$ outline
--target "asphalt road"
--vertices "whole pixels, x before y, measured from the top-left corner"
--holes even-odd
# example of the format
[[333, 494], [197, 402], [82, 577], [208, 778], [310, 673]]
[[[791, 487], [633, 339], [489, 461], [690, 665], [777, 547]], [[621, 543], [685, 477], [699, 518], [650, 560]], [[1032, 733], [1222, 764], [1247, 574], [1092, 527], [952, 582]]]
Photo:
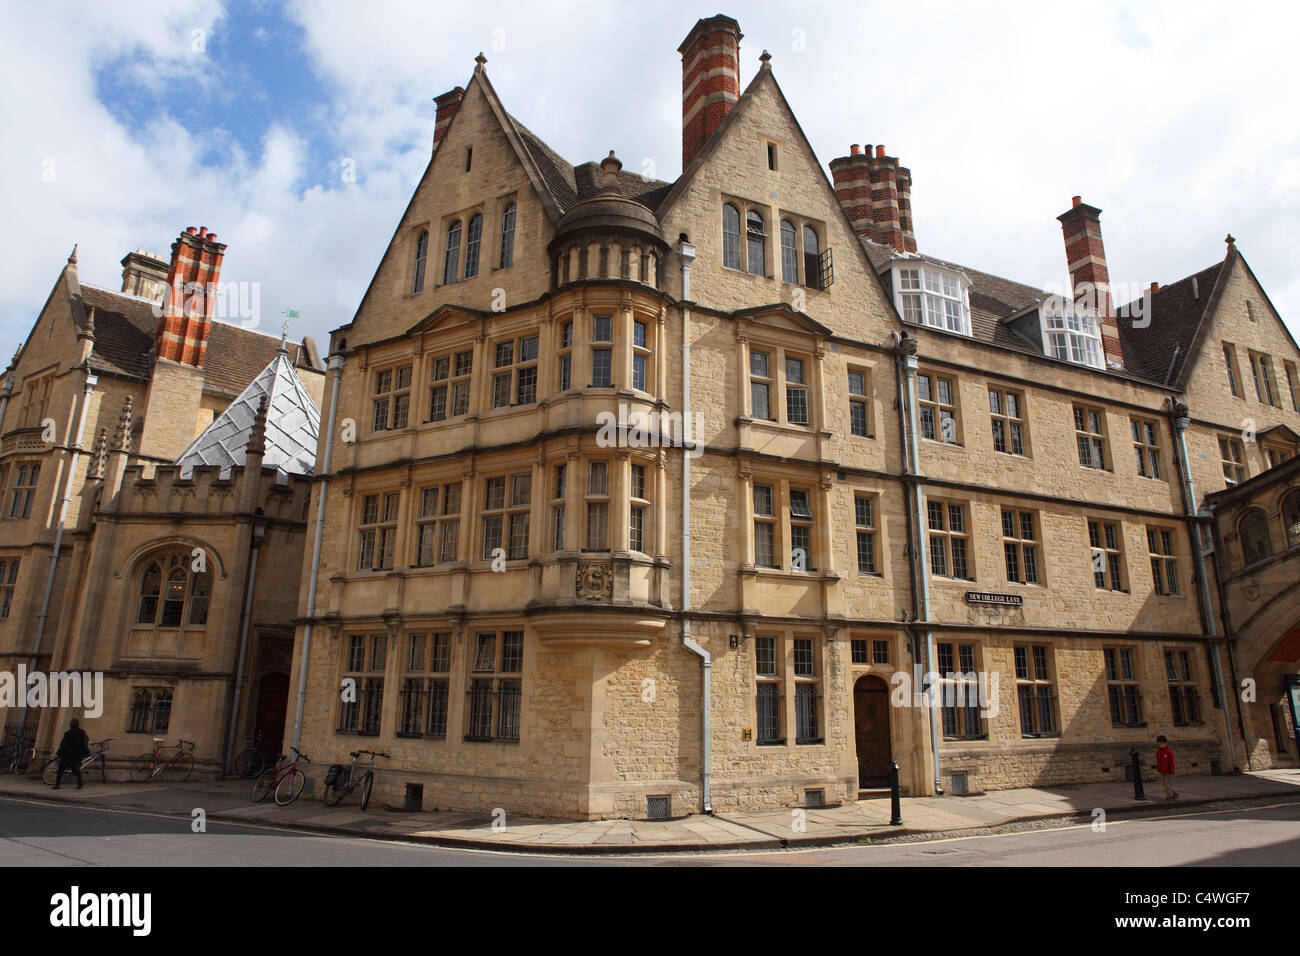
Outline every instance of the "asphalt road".
[[1239, 805], [1225, 810], [1183, 812], [1154, 818], [1110, 820], [1102, 833], [1087, 824], [1036, 828], [982, 835], [791, 851], [582, 857], [533, 855], [456, 849], [209, 821], [205, 833], [192, 833], [190, 820], [145, 812], [107, 810], [0, 797], [0, 867], [160, 866], [245, 867], [272, 866], [764, 866], [779, 865], [906, 866], [1294, 866], [1300, 857], [1300, 802]]

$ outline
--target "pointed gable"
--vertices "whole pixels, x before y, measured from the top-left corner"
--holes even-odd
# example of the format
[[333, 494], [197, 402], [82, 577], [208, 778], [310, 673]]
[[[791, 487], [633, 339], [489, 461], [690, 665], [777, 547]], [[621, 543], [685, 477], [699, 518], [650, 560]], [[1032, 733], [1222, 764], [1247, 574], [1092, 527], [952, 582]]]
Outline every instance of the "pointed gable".
[[176, 461], [185, 476], [194, 466], [220, 466], [224, 478], [234, 466], [244, 464], [248, 446], [262, 398], [267, 397], [266, 448], [263, 464], [275, 468], [283, 475], [311, 475], [314, 468], [320, 424], [319, 409], [295, 373], [286, 353], [282, 348], [266, 367], [222, 413], [198, 437]]

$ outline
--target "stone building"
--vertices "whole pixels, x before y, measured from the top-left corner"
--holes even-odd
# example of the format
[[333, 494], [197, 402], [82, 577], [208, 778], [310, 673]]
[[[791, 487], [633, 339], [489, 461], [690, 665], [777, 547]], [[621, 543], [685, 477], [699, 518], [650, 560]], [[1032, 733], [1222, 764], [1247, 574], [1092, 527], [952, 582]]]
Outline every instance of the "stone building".
[[[1231, 691], [1258, 669], [1269, 690], [1297, 669], [1295, 589], [1281, 594], [1247, 660], [1218, 621], [1241, 576], [1217, 567], [1205, 497], [1296, 456], [1300, 352], [1231, 238], [1223, 261], [1177, 282], [1112, 299], [1098, 209], [1077, 199], [1060, 217], [1072, 287], [1052, 293], [921, 254], [911, 210], [912, 173], [882, 148], [853, 146], [824, 173], [779, 86], [768, 54], [742, 90], [739, 24], [720, 15], [697, 23], [683, 42], [683, 174], [672, 184], [626, 173], [615, 155], [574, 167], [504, 109], [480, 57], [468, 83], [439, 97], [432, 156], [352, 321], [332, 333], [327, 431], [312, 511], [320, 516], [319, 560], [304, 577], [295, 647], [295, 732], [318, 761], [364, 747], [392, 754], [378, 765], [381, 800], [417, 783], [430, 807], [601, 817], [847, 801], [885, 782], [893, 761], [909, 794], [1123, 779], [1133, 747], [1150, 754], [1157, 732], [1173, 739], [1184, 772], [1209, 773], [1295, 761], [1292, 716], [1267, 733]], [[1264, 508], [1275, 525], [1284, 488]]]
[[18, 354], [0, 383], [0, 671], [101, 672], [105, 681], [97, 715], [82, 708], [3, 708], [7, 743], [21, 738], [51, 750], [72, 716], [80, 716], [92, 740], [114, 738], [110, 751], [117, 767], [153, 747], [153, 736], [192, 739], [198, 765], [217, 771], [230, 744], [261, 729], [268, 750], [277, 746], [283, 729], [296, 595], [300, 579], [309, 475], [315, 459], [323, 367], [310, 338], [299, 344], [216, 320], [224, 245], [205, 229], [189, 228], [177, 237], [169, 263], [141, 250], [124, 257], [121, 292], [81, 284], [74, 249]]

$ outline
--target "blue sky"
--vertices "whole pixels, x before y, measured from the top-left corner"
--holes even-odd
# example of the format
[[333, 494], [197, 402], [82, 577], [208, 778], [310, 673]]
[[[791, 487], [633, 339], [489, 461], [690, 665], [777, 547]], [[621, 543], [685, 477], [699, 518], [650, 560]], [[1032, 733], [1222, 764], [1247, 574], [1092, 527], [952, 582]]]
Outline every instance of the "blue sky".
[[1076, 193], [1101, 209], [1112, 280], [1134, 288], [1173, 281], [1222, 258], [1230, 230], [1293, 331], [1300, 329], [1300, 130], [1291, 118], [1300, 93], [1289, 46], [1299, 24], [1291, 6], [1236, 3], [1227, 19], [1220, 4], [1087, 4], [1040, 4], [733, 3], [729, 6], [550, 3], [239, 3], [138, 1], [124, 17], [121, 6], [63, 3], [30, 6], [3, 0], [0, 69], [8, 95], [0, 100], [0, 199], [12, 226], [0, 233], [0, 353], [9, 356], [28, 330], [74, 242], [82, 281], [116, 289], [123, 254], [140, 246], [163, 254], [183, 227], [204, 224], [229, 244], [223, 279], [259, 284], [262, 329], [278, 333], [283, 309], [302, 310], [290, 332], [318, 338], [350, 319], [429, 155], [436, 95], [467, 81], [480, 49], [507, 108], [573, 163], [597, 159], [613, 148], [631, 169], [652, 160], [658, 178], [676, 178], [680, 162], [680, 42], [698, 17], [726, 11], [742, 23], [742, 83], [749, 82], [766, 47], [776, 75], [824, 165], [855, 143], [883, 143], [913, 171], [915, 224], [922, 251], [1029, 283], [1060, 285], [1066, 277], [1058, 215]]

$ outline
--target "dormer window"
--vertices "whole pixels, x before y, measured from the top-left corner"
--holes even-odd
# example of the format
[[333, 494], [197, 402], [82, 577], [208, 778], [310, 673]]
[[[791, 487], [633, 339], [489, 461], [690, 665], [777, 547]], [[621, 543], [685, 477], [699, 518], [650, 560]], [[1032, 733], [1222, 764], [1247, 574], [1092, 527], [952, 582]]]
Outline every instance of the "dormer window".
[[1104, 368], [1100, 329], [1095, 317], [1072, 306], [1068, 305], [1062, 308], [1042, 307], [1042, 331], [1045, 354], [1055, 358], [1099, 369]]
[[966, 279], [958, 274], [926, 266], [896, 268], [897, 280], [895, 284], [897, 306], [904, 321], [970, 336], [969, 306]]

